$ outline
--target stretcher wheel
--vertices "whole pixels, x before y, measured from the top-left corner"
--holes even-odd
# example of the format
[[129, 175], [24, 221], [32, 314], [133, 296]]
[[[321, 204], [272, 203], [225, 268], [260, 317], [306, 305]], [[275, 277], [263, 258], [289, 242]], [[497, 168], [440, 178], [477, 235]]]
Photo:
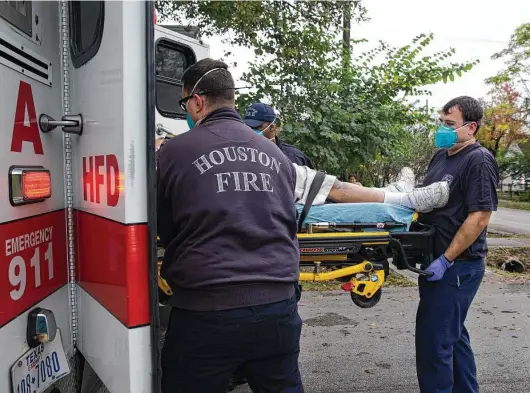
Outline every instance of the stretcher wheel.
[[380, 301], [382, 293], [382, 288], [379, 288], [370, 299], [364, 296], [356, 294], [357, 293], [350, 292], [351, 298], [355, 305], [356, 305], [361, 308], [370, 308], [374, 306]]

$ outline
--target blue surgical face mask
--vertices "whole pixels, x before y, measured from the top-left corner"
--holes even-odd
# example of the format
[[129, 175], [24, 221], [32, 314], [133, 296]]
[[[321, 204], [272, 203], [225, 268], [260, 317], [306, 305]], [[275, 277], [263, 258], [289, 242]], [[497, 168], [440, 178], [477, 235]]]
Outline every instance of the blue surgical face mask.
[[435, 147], [440, 148], [448, 149], [452, 147], [456, 144], [457, 140], [457, 134], [456, 130], [451, 127], [443, 125], [436, 130], [435, 135]]
[[194, 128], [195, 127], [195, 123], [191, 117], [189, 113], [188, 112], [186, 118], [188, 126], [190, 130]]
[[256, 128], [252, 128], [258, 135], [263, 136], [264, 136], [264, 132], [268, 130], [274, 123], [274, 121], [270, 123], [264, 130], [260, 130]]

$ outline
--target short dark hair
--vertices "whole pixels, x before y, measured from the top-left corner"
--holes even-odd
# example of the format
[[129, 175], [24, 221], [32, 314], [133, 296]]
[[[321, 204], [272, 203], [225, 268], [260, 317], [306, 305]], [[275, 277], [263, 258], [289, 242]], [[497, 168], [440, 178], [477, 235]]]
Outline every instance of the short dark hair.
[[479, 101], [471, 97], [467, 96], [461, 96], [451, 100], [447, 103], [445, 105], [442, 110], [444, 114], [448, 114], [451, 109], [455, 107], [462, 112], [463, 119], [465, 123], [471, 122], [475, 122], [477, 126], [475, 133], [476, 134], [480, 128], [483, 115], [483, 109]]
[[[210, 58], [206, 58], [199, 61], [187, 69], [182, 76], [182, 82], [184, 90], [191, 94], [197, 93], [201, 91], [206, 92], [205, 96], [208, 103], [213, 106], [219, 106], [224, 104], [231, 105], [235, 105], [235, 86], [233, 78], [231, 74], [228, 70], [228, 65], [220, 60], [215, 60]], [[216, 68], [221, 69], [213, 71], [201, 79], [207, 72]], [[191, 91], [199, 79], [200, 81], [193, 92]]]

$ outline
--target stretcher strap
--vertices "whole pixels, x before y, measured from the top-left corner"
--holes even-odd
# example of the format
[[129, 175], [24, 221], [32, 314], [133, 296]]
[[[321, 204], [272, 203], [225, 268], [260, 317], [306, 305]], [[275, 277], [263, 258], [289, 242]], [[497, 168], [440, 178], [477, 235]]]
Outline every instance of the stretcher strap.
[[302, 227], [305, 219], [310, 209], [315, 198], [316, 198], [326, 176], [324, 172], [317, 171], [315, 176], [310, 186], [306, 201], [302, 210], [299, 217], [298, 226], [298, 232], [301, 232]]

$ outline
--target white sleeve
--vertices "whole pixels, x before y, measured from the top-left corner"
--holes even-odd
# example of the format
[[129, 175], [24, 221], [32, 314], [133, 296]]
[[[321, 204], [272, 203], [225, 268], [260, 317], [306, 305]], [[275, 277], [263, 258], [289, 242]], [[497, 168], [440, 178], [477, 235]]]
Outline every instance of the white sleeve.
[[[317, 172], [316, 171], [305, 166], [299, 166], [293, 163], [296, 173], [295, 202], [301, 204], [305, 203], [311, 184]], [[331, 189], [336, 180], [336, 177], [331, 175], [326, 175], [318, 193], [313, 202], [312, 205], [319, 205], [324, 204]]]

